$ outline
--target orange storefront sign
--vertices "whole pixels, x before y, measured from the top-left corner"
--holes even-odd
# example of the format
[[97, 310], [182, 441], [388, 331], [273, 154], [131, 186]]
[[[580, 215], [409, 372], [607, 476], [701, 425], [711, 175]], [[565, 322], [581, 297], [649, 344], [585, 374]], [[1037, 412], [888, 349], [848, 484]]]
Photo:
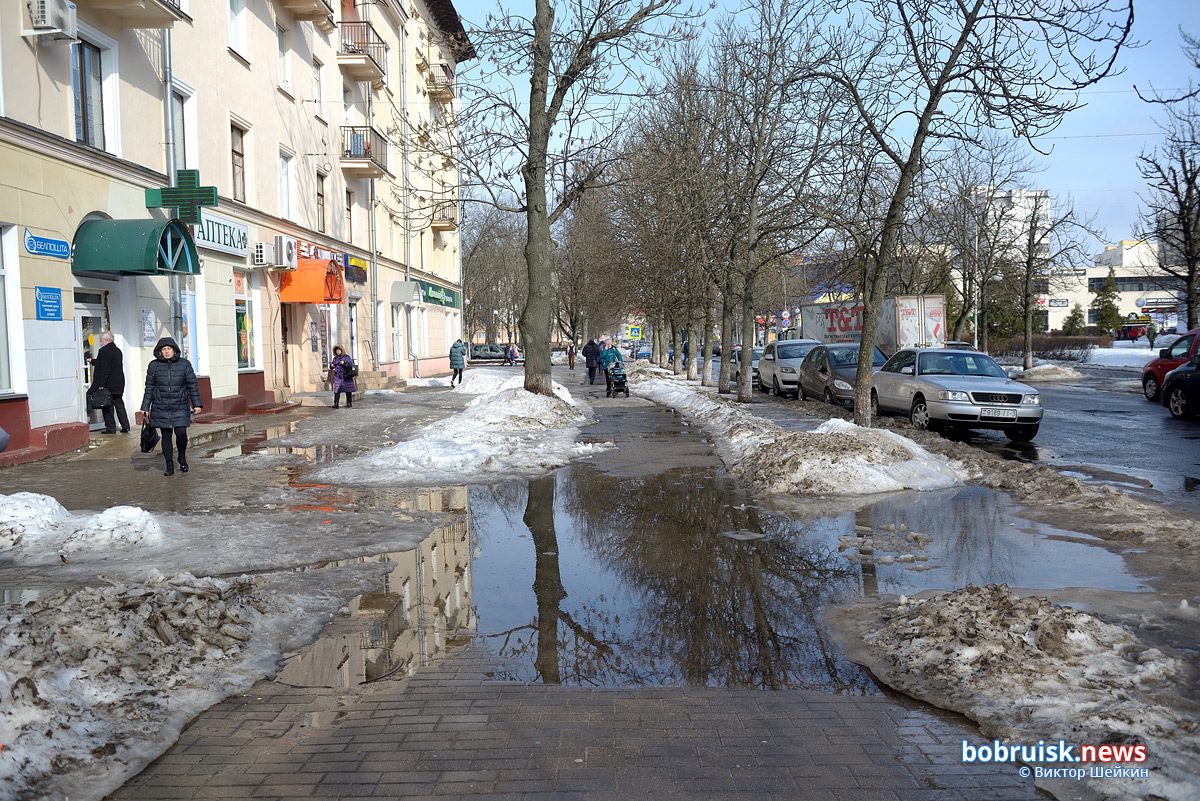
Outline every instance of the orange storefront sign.
[[341, 303], [345, 300], [344, 281], [341, 268], [336, 261], [325, 259], [302, 259], [297, 259], [297, 270], [282, 273], [280, 284], [280, 301], [288, 303], [331, 304]]

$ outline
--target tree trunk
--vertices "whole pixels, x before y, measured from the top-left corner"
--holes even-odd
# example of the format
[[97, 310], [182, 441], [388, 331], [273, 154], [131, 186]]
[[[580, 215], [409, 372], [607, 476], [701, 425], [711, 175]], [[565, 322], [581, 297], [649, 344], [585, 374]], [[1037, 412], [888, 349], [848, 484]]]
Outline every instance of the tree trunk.
[[988, 353], [988, 329], [986, 317], [987, 301], [985, 291], [985, 287], [981, 285], [979, 289], [979, 305], [976, 311], [976, 322], [981, 352]]
[[689, 315], [687, 330], [688, 338], [686, 347], [687, 377], [688, 381], [696, 381], [699, 377], [699, 371], [700, 355], [702, 355], [702, 349], [700, 345], [699, 330], [696, 320], [696, 312], [692, 311]]
[[552, 123], [547, 107], [547, 95], [554, 13], [549, 0], [536, 0], [534, 17], [530, 84], [529, 153], [522, 172], [526, 193], [526, 212], [527, 234], [524, 253], [527, 267], [528, 285], [526, 301], [520, 317], [519, 329], [525, 354], [525, 389], [536, 394], [551, 395], [550, 333], [552, 320], [552, 262], [553, 242], [551, 236], [546, 186], [548, 142]]
[[754, 273], [748, 270], [745, 276], [743, 286], [741, 332], [743, 368], [740, 372], [740, 378], [737, 389], [737, 401], [744, 403], [751, 402], [753, 398], [752, 375], [752, 368], [753, 348], [755, 339], [754, 294]]
[[682, 361], [682, 346], [681, 327], [678, 321], [673, 319], [670, 321], [671, 327], [671, 338], [673, 353], [672, 371], [674, 375], [679, 375], [684, 372]]
[[722, 351], [720, 374], [718, 384], [718, 392], [722, 394], [728, 394], [732, 392], [731, 381], [731, 359], [734, 342], [734, 331], [733, 308], [731, 301], [733, 295], [731, 282], [727, 281], [721, 301], [721, 329]]
[[712, 367], [714, 344], [712, 334], [714, 323], [715, 310], [711, 298], [707, 298], [706, 303], [703, 334], [704, 348], [701, 354], [704, 358], [704, 367], [701, 377], [701, 386], [713, 386]]
[[1033, 301], [1034, 291], [1034, 263], [1027, 263], [1024, 273], [1024, 282], [1022, 290], [1022, 309], [1024, 320], [1023, 345], [1023, 370], [1030, 370], [1033, 366], [1033, 321], [1034, 305]]

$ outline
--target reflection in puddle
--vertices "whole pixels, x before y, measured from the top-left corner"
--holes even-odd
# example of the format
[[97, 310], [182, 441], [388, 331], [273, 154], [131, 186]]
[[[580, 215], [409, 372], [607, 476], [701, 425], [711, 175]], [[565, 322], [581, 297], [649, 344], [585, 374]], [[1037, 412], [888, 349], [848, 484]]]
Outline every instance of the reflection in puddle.
[[376, 591], [360, 595], [348, 604], [349, 615], [335, 620], [313, 645], [287, 657], [276, 681], [296, 686], [348, 687], [385, 678], [409, 676], [446, 649], [462, 643], [475, 626], [471, 594], [470, 530], [466, 513], [467, 495], [465, 487], [433, 490], [407, 490], [390, 498], [395, 509], [445, 513], [445, 520], [416, 549], [309, 566], [308, 570], [366, 562], [394, 562], [396, 566]]
[[692, 685], [765, 688], [798, 687], [850, 693], [874, 693], [874, 685], [861, 669], [841, 658], [826, 640], [820, 621], [821, 608], [861, 595], [913, 592], [995, 582], [1024, 587], [1055, 588], [1084, 585], [1132, 592], [1147, 589], [1126, 573], [1121, 558], [1075, 534], [1040, 528], [1009, 515], [1009, 500], [985, 488], [890, 496], [856, 511], [838, 512], [851, 502], [832, 498], [817, 511], [782, 513], [755, 507], [724, 473], [710, 469], [683, 469], [652, 477], [620, 478], [577, 464], [529, 484], [471, 488], [471, 518], [479, 553], [474, 567], [480, 642], [502, 659], [498, 678], [601, 686]]

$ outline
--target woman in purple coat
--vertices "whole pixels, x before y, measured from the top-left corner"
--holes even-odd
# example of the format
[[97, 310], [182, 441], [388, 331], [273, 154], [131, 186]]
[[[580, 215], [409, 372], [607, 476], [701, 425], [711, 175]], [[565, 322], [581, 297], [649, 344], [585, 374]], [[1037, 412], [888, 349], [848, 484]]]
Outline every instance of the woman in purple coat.
[[346, 408], [352, 408], [352, 393], [356, 391], [355, 377], [357, 373], [353, 360], [346, 354], [341, 346], [337, 345], [333, 349], [334, 357], [330, 365], [330, 374], [334, 390], [334, 399], [333, 408], [339, 408], [340, 395], [344, 392], [346, 396]]

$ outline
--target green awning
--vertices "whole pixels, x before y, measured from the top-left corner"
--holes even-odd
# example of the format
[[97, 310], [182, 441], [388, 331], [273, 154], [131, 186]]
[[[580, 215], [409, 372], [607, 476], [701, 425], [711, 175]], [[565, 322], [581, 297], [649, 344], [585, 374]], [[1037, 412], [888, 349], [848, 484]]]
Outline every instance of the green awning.
[[80, 225], [74, 236], [72, 273], [106, 272], [127, 275], [154, 275], [162, 273], [201, 274], [197, 249], [188, 226], [176, 219], [164, 220], [91, 220]]

